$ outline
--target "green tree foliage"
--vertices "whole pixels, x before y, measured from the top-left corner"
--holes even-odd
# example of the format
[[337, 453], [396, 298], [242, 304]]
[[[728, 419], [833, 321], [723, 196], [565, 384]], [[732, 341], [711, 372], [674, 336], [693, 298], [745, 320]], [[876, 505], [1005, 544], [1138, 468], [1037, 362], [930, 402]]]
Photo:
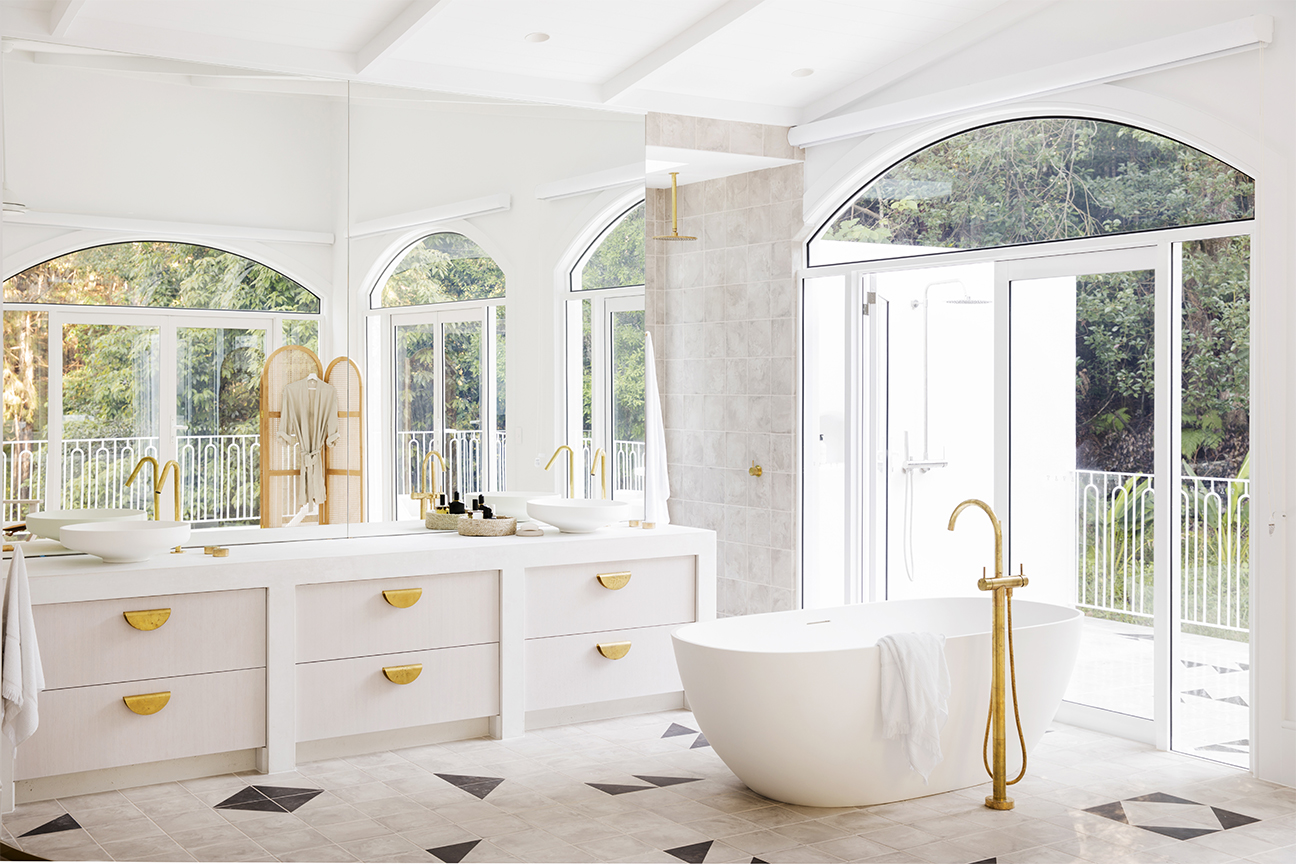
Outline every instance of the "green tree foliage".
[[162, 242], [133, 242], [94, 247], [65, 255], [23, 271], [4, 282], [5, 303], [30, 303], [242, 310], [319, 313], [319, 299], [304, 287], [269, 268], [238, 255], [202, 246]]
[[641, 285], [645, 284], [645, 202], [641, 202], [620, 218], [601, 238], [594, 253], [590, 255], [581, 270], [580, 289], [587, 290]]
[[422, 239], [408, 248], [398, 262], [381, 290], [380, 307], [395, 307], [432, 304], [468, 300], [501, 298], [505, 296], [505, 280], [503, 272], [479, 245], [461, 234], [444, 231]]
[[822, 237], [826, 239], [957, 249], [984, 248], [1251, 218], [1254, 213], [1254, 180], [1201, 152], [1173, 140], [1127, 126], [1075, 118], [1037, 118], [987, 126], [946, 139], [911, 156], [873, 181], [836, 217]]

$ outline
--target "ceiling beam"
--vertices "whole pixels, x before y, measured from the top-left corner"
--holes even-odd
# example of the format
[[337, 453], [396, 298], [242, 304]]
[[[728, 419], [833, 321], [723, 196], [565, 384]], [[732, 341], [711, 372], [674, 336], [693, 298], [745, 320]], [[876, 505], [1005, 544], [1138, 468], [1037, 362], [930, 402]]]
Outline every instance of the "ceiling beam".
[[362, 73], [373, 64], [396, 50], [412, 37], [436, 15], [450, 4], [451, 0], [413, 0], [374, 37], [355, 54], [355, 72]]
[[1009, 0], [986, 13], [919, 47], [909, 51], [902, 57], [866, 75], [850, 85], [820, 98], [801, 109], [800, 123], [811, 122], [860, 100], [884, 87], [894, 84], [971, 46], [1054, 4], [1057, 0]]
[[60, 37], [64, 36], [84, 7], [88, 0], [56, 0], [50, 12], [49, 31], [51, 36]]
[[760, 5], [764, 0], [727, 0], [729, 1], [667, 41], [604, 83], [601, 88], [602, 100], [608, 102], [641, 82], [648, 76]]
[[787, 138], [794, 146], [805, 147], [957, 115], [963, 112], [1047, 96], [1254, 49], [1272, 41], [1273, 17], [1257, 15], [1030, 70], [877, 106], [792, 127]]

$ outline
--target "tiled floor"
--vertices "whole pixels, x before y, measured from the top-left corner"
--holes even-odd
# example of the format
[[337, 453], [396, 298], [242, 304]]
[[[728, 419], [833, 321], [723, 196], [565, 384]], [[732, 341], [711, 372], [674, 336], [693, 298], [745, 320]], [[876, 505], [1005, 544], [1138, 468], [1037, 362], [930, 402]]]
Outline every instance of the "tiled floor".
[[[1176, 751], [1194, 753], [1242, 767], [1249, 765], [1249, 647], [1247, 643], [1185, 633], [1176, 636], [1177, 669], [1176, 686], [1180, 697], [1173, 707], [1172, 734]], [[1071, 701], [1150, 719], [1153, 706], [1153, 639], [1152, 628], [1088, 617], [1084, 618], [1081, 649], [1065, 699]]]
[[967, 864], [974, 862], [1181, 862], [1187, 864], [1240, 861], [1268, 864], [1296, 861], [1296, 790], [1255, 780], [1237, 769], [1057, 724], [1033, 754], [1029, 776], [1013, 790], [1017, 809], [998, 813], [982, 806], [988, 785], [871, 808], [820, 809], [778, 804], [751, 793], [732, 775], [697, 731], [692, 715], [679, 711], [537, 731], [507, 742], [481, 739], [306, 764], [290, 775], [230, 775], [22, 805], [3, 821], [3, 841], [45, 858], [63, 859], [247, 861], [604, 862], [808, 862], [871, 861]]

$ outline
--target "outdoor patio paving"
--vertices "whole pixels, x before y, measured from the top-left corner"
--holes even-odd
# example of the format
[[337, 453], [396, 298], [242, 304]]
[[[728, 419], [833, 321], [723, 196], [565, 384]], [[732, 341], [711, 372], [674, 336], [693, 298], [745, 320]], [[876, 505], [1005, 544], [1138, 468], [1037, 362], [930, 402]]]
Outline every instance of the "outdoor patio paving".
[[[1249, 647], [1247, 643], [1184, 633], [1178, 635], [1174, 686], [1179, 695], [1173, 708], [1172, 747], [1177, 751], [1210, 758], [1243, 768], [1249, 766]], [[1079, 657], [1065, 698], [1070, 701], [1141, 717], [1152, 717], [1154, 665], [1152, 628], [1108, 620], [1085, 617]]]

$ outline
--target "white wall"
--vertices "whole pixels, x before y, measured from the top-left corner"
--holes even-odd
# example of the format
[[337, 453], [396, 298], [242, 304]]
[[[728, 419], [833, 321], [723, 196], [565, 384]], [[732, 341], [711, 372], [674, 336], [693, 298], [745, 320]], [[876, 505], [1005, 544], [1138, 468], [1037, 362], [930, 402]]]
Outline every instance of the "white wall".
[[[554, 340], [555, 272], [607, 198], [622, 193], [588, 193], [554, 201], [537, 200], [536, 185], [643, 161], [643, 117], [609, 112], [461, 99], [393, 89], [357, 88], [355, 97], [290, 94], [196, 87], [183, 76], [169, 79], [32, 63], [19, 53], [4, 55], [4, 107], [8, 124], [8, 184], [32, 211], [144, 220], [147, 226], [134, 230], [53, 228], [8, 221], [4, 236], [4, 275], [87, 245], [133, 239], [187, 240], [229, 249], [275, 267], [320, 294], [332, 323], [321, 351], [324, 360], [345, 353], [363, 364], [362, 320], [374, 276], [410, 241], [435, 230], [457, 230], [477, 240], [500, 264], [506, 275], [508, 326], [507, 409], [512, 448], [507, 481], [515, 488], [545, 488], [554, 481], [534, 466], [534, 454], [554, 449], [558, 348]], [[496, 193], [508, 193], [513, 204], [507, 212], [346, 241], [348, 224], [432, 208]], [[212, 239], [194, 231], [194, 223], [322, 234], [315, 242], [281, 242], [253, 229], [241, 237]], [[366, 386], [375, 384], [375, 370], [366, 369]], [[382, 429], [371, 417], [366, 427], [370, 434]]]
[[917, 95], [936, 92], [1254, 14], [1274, 16], [1274, 42], [1265, 49], [1195, 63], [1118, 82], [1008, 106], [970, 111], [960, 116], [808, 149], [805, 162], [807, 223], [817, 225], [854, 190], [904, 155], [956, 131], [989, 122], [1050, 112], [1099, 117], [1139, 125], [1204, 149], [1257, 178], [1258, 237], [1254, 262], [1252, 418], [1253, 510], [1252, 652], [1253, 656], [1253, 763], [1259, 776], [1296, 786], [1296, 667], [1292, 655], [1292, 634], [1296, 633], [1296, 596], [1288, 546], [1287, 490], [1296, 480], [1296, 445], [1286, 433], [1296, 398], [1287, 387], [1287, 343], [1296, 337], [1296, 304], [1288, 304], [1289, 275], [1296, 267], [1296, 225], [1290, 218], [1296, 150], [1296, 41], [1296, 4], [1289, 2], [1147, 2], [1095, 3], [1074, 1], [1050, 4], [1036, 14], [850, 107], [883, 104]]

